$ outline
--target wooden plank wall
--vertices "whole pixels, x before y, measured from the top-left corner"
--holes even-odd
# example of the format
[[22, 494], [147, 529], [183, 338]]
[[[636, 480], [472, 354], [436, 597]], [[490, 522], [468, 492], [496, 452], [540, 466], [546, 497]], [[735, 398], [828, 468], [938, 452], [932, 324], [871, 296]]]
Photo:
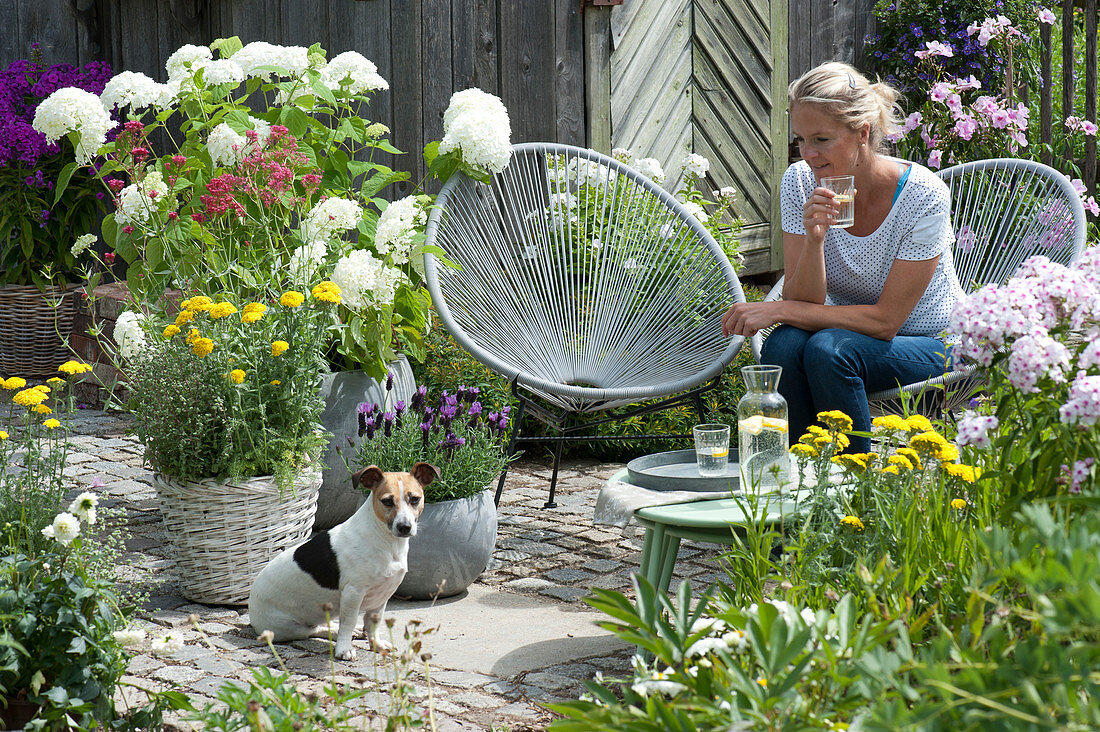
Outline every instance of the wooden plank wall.
[[367, 116], [390, 126], [392, 143], [407, 153], [394, 166], [412, 172], [412, 182], [396, 193], [403, 194], [423, 176], [422, 145], [442, 136], [442, 115], [453, 92], [476, 86], [500, 96], [510, 111], [513, 142], [548, 140], [585, 145], [583, 20], [577, 0], [0, 0], [0, 65], [28, 55], [31, 41], [41, 40], [51, 63], [82, 63], [95, 59], [108, 60], [116, 70], [142, 71], [157, 80], [165, 79], [164, 62], [182, 43], [207, 44], [216, 38], [237, 35], [245, 42], [261, 40], [284, 45], [322, 44], [330, 56], [353, 49], [373, 60], [392, 87], [374, 98]]

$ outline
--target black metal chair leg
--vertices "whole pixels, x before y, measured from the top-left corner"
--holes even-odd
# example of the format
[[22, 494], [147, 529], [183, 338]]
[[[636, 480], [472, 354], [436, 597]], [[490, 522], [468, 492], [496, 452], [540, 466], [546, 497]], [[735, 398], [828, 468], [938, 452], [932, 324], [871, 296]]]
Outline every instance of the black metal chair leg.
[[555, 442], [553, 470], [548, 500], [544, 505], [545, 510], [558, 507], [555, 501], [556, 486], [562, 450], [563, 448], [564, 438]]
[[494, 501], [496, 506], [499, 506], [511, 459], [515, 452], [516, 443], [519, 435], [526, 402], [521, 398], [519, 403], [508, 446], [507, 455], [509, 459], [499, 479]]

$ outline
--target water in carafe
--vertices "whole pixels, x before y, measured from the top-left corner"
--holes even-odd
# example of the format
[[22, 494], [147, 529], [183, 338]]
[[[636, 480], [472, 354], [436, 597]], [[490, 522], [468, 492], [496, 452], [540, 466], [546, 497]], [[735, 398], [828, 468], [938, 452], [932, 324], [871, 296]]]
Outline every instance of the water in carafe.
[[777, 390], [782, 369], [778, 366], [746, 366], [741, 369], [746, 386], [746, 395], [738, 402], [738, 450], [742, 491], [764, 491], [775, 490], [790, 483], [788, 419], [787, 403]]

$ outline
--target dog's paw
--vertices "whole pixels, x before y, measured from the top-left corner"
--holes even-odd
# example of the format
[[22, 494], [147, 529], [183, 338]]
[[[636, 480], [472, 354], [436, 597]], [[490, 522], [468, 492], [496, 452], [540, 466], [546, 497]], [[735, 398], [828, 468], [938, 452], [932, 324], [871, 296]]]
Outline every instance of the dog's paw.
[[371, 650], [377, 653], [380, 652], [388, 652], [393, 650], [393, 646], [388, 641], [377, 638], [371, 638], [370, 641]]
[[355, 648], [349, 645], [348, 647], [342, 649], [339, 645], [335, 650], [335, 655], [337, 659], [347, 661], [353, 661], [357, 660], [357, 653]]

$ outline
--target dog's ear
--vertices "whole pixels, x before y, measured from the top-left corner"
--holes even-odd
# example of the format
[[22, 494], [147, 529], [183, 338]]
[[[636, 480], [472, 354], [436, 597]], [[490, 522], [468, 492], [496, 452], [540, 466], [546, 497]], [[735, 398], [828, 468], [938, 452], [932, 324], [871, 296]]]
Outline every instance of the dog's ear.
[[371, 490], [385, 479], [383, 473], [376, 465], [371, 465], [352, 474], [352, 482], [354, 487], [361, 487], [367, 490]]
[[417, 462], [410, 472], [417, 480], [421, 486], [426, 486], [430, 484], [441, 477], [441, 470], [436, 466], [426, 462]]

